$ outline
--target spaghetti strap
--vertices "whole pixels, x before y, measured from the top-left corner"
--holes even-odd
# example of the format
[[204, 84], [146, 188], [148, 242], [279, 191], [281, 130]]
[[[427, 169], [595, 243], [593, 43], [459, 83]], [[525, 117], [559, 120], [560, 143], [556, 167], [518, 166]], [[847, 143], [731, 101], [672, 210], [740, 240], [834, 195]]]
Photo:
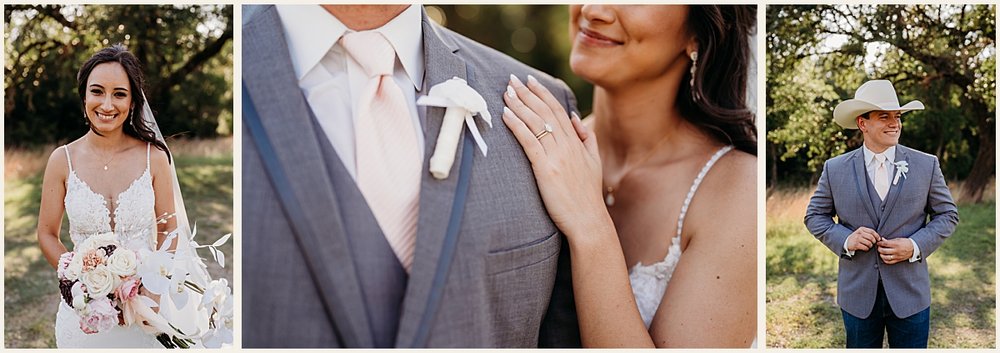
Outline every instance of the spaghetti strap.
[[147, 142], [147, 167], [147, 171], [150, 167], [150, 143]]
[[71, 161], [70, 154], [68, 150], [68, 144], [62, 146], [65, 152], [67, 159], [69, 170], [71, 173], [73, 170], [73, 169]]
[[682, 234], [683, 224], [687, 211], [695, 193], [706, 174], [719, 159], [728, 152], [733, 149], [733, 146], [725, 146], [715, 153], [703, 167], [695, 179], [685, 199], [678, 219], [677, 230], [675, 237], [679, 238]]

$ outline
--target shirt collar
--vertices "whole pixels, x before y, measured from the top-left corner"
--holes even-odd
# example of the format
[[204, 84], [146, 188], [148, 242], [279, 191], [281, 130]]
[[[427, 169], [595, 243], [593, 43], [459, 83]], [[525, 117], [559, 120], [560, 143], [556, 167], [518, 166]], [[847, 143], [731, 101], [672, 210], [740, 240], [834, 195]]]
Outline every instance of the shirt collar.
[[[863, 145], [863, 152], [865, 160], [865, 165], [870, 165], [874, 163], [874, 159], [875, 153], [868, 148], [867, 145]], [[885, 150], [882, 154], [886, 156], [886, 160], [890, 163], [895, 163], [895, 154], [896, 146], [891, 146]]]
[[[300, 81], [313, 67], [317, 66], [326, 54], [349, 29], [335, 17], [317, 5], [276, 5], [286, 37], [294, 71]], [[374, 30], [384, 35], [396, 51], [404, 70], [416, 89], [421, 90], [424, 73], [422, 35], [422, 15], [419, 5], [411, 5], [399, 15], [383, 26]]]

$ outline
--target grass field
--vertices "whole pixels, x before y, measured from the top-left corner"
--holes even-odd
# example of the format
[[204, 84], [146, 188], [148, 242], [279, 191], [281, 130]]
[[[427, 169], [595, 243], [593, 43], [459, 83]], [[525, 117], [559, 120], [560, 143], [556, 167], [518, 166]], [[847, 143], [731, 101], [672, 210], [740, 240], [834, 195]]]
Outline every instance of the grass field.
[[[40, 186], [45, 163], [54, 146], [30, 150], [5, 150], [4, 239], [5, 250], [4, 333], [6, 347], [29, 348], [56, 347], [53, 328], [59, 298], [55, 273], [45, 260], [38, 246], [35, 230], [40, 199]], [[189, 218], [198, 228], [197, 240], [207, 244], [222, 235], [233, 231], [233, 173], [232, 138], [214, 140], [170, 142], [170, 148], [176, 159], [177, 171]], [[222, 248], [227, 256], [225, 269], [211, 260], [206, 248], [201, 254], [205, 259], [214, 278], [226, 277], [232, 286], [233, 262], [233, 241], [231, 240]], [[69, 248], [68, 222], [64, 216], [61, 238]]]
[[[799, 188], [778, 188], [769, 191], [767, 199], [766, 256], [766, 300], [767, 346], [773, 348], [831, 348], [844, 347], [845, 339], [841, 312], [836, 302], [837, 257], [811, 235], [803, 224], [804, 213], [813, 189]], [[931, 320], [929, 348], [976, 348], [995, 347], [996, 334], [995, 305], [995, 243], [996, 239], [994, 185], [988, 191], [991, 199], [979, 204], [959, 204], [960, 222], [954, 234], [935, 252], [927, 259], [930, 270], [932, 291]]]

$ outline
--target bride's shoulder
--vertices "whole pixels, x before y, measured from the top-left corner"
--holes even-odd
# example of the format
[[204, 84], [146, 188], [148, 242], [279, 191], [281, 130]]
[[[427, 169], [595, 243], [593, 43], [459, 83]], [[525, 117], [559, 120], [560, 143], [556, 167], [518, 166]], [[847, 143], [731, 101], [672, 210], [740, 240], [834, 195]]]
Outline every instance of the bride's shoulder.
[[720, 158], [713, 167], [709, 174], [714, 174], [715, 178], [723, 183], [720, 186], [724, 188], [728, 185], [733, 188], [749, 186], [756, 186], [757, 166], [757, 157], [749, 153], [734, 148]]
[[692, 217], [697, 217], [697, 214], [717, 215], [722, 214], [736, 215], [745, 213], [756, 208], [757, 182], [757, 156], [735, 149], [722, 156], [705, 176], [698, 190], [697, 196], [700, 200], [692, 203], [692, 208], [696, 207], [708, 210], [711, 212], [692, 212]]
[[149, 154], [150, 166], [154, 171], [168, 170], [170, 162], [166, 151], [160, 149], [154, 145], [150, 145], [149, 150]]
[[61, 145], [54, 148], [50, 153], [46, 166], [45, 173], [57, 173], [53, 175], [61, 175], [65, 177], [69, 172], [69, 160], [66, 148], [67, 145]]

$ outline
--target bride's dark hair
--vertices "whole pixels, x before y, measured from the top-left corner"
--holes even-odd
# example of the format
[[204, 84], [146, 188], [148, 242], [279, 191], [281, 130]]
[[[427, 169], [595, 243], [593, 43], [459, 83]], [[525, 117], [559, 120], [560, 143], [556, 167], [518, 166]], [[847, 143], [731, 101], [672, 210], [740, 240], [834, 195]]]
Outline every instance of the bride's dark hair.
[[168, 161], [172, 159], [164, 143], [156, 139], [155, 134], [151, 127], [146, 125], [141, 115], [146, 102], [141, 92], [144, 86], [144, 78], [139, 60], [121, 44], [116, 44], [100, 50], [87, 60], [82, 66], [77, 76], [78, 86], [78, 92], [89, 127], [96, 135], [103, 136], [90, 122], [90, 118], [87, 114], [85, 100], [88, 79], [94, 68], [102, 63], [115, 62], [120, 64], [126, 73], [130, 86], [130, 91], [132, 99], [132, 106], [123, 128], [123, 132], [127, 135], [152, 144], [157, 148], [167, 153]]
[[697, 69], [695, 74], [693, 88], [697, 98], [693, 98], [690, 72], [685, 74], [678, 95], [679, 108], [686, 119], [711, 134], [721, 142], [734, 145], [738, 150], [757, 155], [755, 115], [747, 106], [748, 67], [752, 59], [750, 53], [750, 37], [756, 24], [756, 5], [691, 5], [687, 21], [688, 30], [695, 35], [698, 45]]

